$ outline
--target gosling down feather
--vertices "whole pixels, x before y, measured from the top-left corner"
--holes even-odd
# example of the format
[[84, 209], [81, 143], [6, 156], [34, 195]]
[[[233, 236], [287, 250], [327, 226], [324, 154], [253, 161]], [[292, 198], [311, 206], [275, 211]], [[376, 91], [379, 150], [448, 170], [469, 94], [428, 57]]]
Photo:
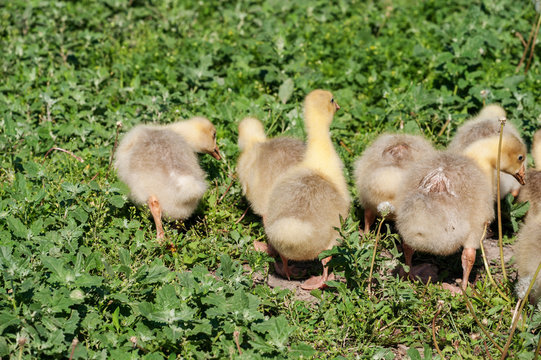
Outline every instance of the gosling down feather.
[[[520, 298], [524, 298], [525, 294], [541, 260], [541, 214], [537, 214], [537, 216], [528, 218], [519, 232], [517, 236], [514, 252], [515, 259], [518, 270], [518, 281], [516, 290]], [[541, 296], [541, 273], [539, 273], [530, 293], [530, 297], [531, 302], [537, 302]]]
[[[364, 220], [365, 224], [364, 231], [368, 232], [376, 217], [378, 205], [386, 202], [391, 204], [391, 209], [396, 209], [396, 202], [398, 193], [402, 188], [402, 184], [405, 176], [411, 166], [422, 159], [435, 153], [433, 146], [427, 140], [420, 136], [403, 134], [383, 134], [376, 139], [363, 153], [355, 163], [354, 175], [360, 203], [364, 210]], [[388, 219], [395, 219], [392, 212], [388, 215]]]
[[216, 130], [212, 123], [205, 118], [195, 117], [188, 120], [166, 125], [139, 125], [130, 130], [121, 141], [116, 152], [115, 163], [119, 178], [128, 185], [131, 191], [130, 197], [138, 204], [148, 204], [155, 222], [158, 239], [162, 239], [164, 235], [161, 219], [162, 214], [174, 219], [185, 219], [191, 215], [207, 188], [206, 175], [199, 165], [195, 152], [209, 153], [217, 159], [221, 158], [216, 142]]
[[[335, 150], [329, 134], [329, 129], [335, 113], [339, 108], [331, 93], [323, 90], [315, 90], [306, 96], [304, 107], [304, 120], [307, 133], [307, 142], [305, 155], [301, 163], [291, 168], [276, 181], [271, 191], [266, 213], [265, 228], [270, 245], [280, 254], [283, 266], [283, 275], [289, 278], [288, 260], [313, 260], [323, 251], [332, 248], [337, 242], [338, 233], [334, 228], [340, 226], [340, 217], [346, 218], [349, 210], [350, 198], [343, 172], [343, 165]], [[328, 277], [327, 262], [331, 259], [327, 258], [322, 261], [324, 268], [322, 276], [312, 277], [301, 284], [304, 289], [322, 288]]]
[[522, 188], [519, 195], [518, 200], [524, 202], [529, 201], [530, 206], [526, 220], [530, 217], [541, 215], [541, 130], [538, 130], [534, 135], [532, 147], [532, 155], [535, 165], [535, 169], [529, 169], [526, 173], [526, 184]]
[[290, 168], [302, 161], [306, 147], [302, 141], [287, 137], [282, 137], [267, 139], [261, 122], [254, 118], [249, 117], [242, 120], [239, 126], [238, 144], [241, 152], [237, 165], [237, 173], [244, 192], [254, 212], [261, 216], [265, 216], [271, 188], [278, 177], [282, 175]]
[[[492, 136], [499, 135], [501, 124], [500, 120], [506, 119], [506, 112], [502, 107], [496, 104], [491, 104], [484, 107], [478, 115], [467, 121], [461, 126], [458, 129], [448, 148], [451, 151], [459, 153], [465, 149], [474, 142], [480, 139]], [[520, 184], [510, 174], [500, 173], [500, 195], [502, 199], [505, 195], [512, 192], [513, 196], [517, 196], [521, 188]], [[517, 129], [510, 121], [506, 121], [503, 132], [514, 136], [522, 141], [521, 137]]]
[[[450, 255], [463, 246], [462, 260], [463, 274], [462, 287], [466, 287], [475, 259], [476, 250], [479, 246], [484, 226], [493, 220], [494, 216], [493, 204], [495, 195], [493, 173], [496, 162], [499, 137], [493, 136], [474, 141], [460, 154], [449, 151], [440, 152], [429, 158], [414, 165], [408, 173], [398, 204], [396, 224], [404, 243], [404, 251], [407, 265], [411, 267], [411, 258], [414, 250], [440, 255]], [[522, 184], [524, 181], [524, 165], [526, 148], [519, 138], [504, 133], [502, 145], [501, 170], [515, 176]]]

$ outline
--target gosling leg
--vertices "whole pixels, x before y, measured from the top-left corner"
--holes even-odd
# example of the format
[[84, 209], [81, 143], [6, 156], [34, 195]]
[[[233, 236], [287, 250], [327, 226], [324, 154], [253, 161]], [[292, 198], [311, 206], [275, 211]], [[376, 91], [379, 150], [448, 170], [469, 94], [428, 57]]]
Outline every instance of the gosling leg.
[[314, 276], [306, 280], [301, 286], [302, 289], [306, 290], [321, 289], [325, 287], [325, 283], [326, 281], [334, 279], [334, 275], [329, 273], [327, 263], [333, 258], [330, 255], [329, 257], [322, 259], [323, 270], [323, 274], [320, 276]]
[[161, 219], [162, 214], [162, 210], [158, 199], [153, 195], [152, 195], [148, 198], [147, 202], [154, 220], [157, 232], [157, 239], [160, 240], [164, 238], [164, 232]]
[[366, 208], [365, 210], [364, 208], [364, 233], [369, 233], [371, 225], [374, 223], [376, 216], [376, 215], [370, 208]]
[[282, 267], [281, 267], [276, 263], [274, 263], [275, 271], [281, 276], [286, 278], [290, 281], [291, 274], [291, 270], [289, 266], [288, 265], [288, 259], [280, 254], [280, 257], [282, 261]]
[[474, 248], [464, 248], [461, 256], [463, 271], [462, 287], [464, 290], [467, 288], [470, 274], [472, 269], [475, 262], [476, 254], [476, 249]]
[[408, 245], [404, 242], [402, 244], [404, 256], [405, 258], [405, 264], [409, 267], [410, 271], [412, 267], [412, 257], [414, 253], [415, 250]]

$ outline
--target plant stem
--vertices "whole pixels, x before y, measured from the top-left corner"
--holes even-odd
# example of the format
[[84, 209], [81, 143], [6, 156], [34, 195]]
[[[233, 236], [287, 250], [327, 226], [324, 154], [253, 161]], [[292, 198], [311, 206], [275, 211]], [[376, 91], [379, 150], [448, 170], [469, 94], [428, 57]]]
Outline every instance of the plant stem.
[[534, 23], [531, 30], [528, 41], [523, 52], [523, 54], [516, 68], [515, 72], [518, 72], [520, 67], [521, 67], [525, 59], [529, 49], [532, 41], [535, 28], [535, 23]]
[[491, 274], [488, 262], [486, 256], [484, 248], [483, 241], [485, 237], [488, 223], [487, 225], [486, 223], [485, 226], [482, 238], [480, 240], [480, 245], [483, 261], [489, 280], [493, 285], [501, 296], [507, 300], [510, 303], [510, 299], [499, 289], [499, 287], [494, 280]]
[[537, 360], [538, 358], [539, 353], [541, 349], [541, 332], [540, 335], [538, 342], [537, 348], [536, 348], [534, 360]]
[[519, 316], [522, 312], [525, 304], [528, 302], [528, 298], [532, 288], [536, 281], [538, 275], [541, 269], [541, 262], [540, 262], [532, 279], [530, 282], [528, 289], [523, 299], [513, 322], [511, 330], [503, 351], [502, 353], [501, 360], [505, 359], [507, 355], [508, 350], [518, 322]]
[[535, 31], [533, 36], [533, 40], [531, 44], [530, 56], [529, 57], [528, 62], [525, 69], [525, 74], [527, 73], [529, 69], [533, 58], [535, 46], [537, 38], [537, 34], [538, 34], [541, 23], [541, 14], [538, 14], [537, 17], [538, 19]]
[[436, 319], [437, 317], [440, 313], [442, 309], [442, 302], [439, 302], [438, 305], [437, 311], [433, 318], [432, 323], [432, 336], [434, 345], [438, 353], [443, 360], [444, 358], [444, 357], [439, 347], [436, 339], [435, 326]]
[[385, 217], [383, 216], [380, 221], [376, 235], [375, 243], [371, 263], [368, 281], [368, 293], [371, 294], [371, 285], [373, 270], [377, 249], [378, 243], [379, 241], [381, 228], [384, 221]]
[[507, 275], [505, 267], [505, 263], [503, 251], [503, 239], [502, 230], [501, 211], [500, 188], [500, 171], [501, 149], [502, 145], [503, 129], [505, 125], [506, 119], [501, 117], [500, 122], [501, 122], [500, 133], [498, 149], [497, 164], [497, 209], [498, 229], [498, 233], [500, 256], [501, 265], [504, 281], [507, 282]]
[[489, 333], [481, 323], [477, 317], [474, 310], [473, 306], [469, 300], [466, 291], [462, 291], [463, 295], [466, 302], [467, 307], [478, 326], [480, 327], [483, 332], [492, 343], [499, 351], [503, 353], [503, 348], [500, 347], [494, 340], [490, 335]]

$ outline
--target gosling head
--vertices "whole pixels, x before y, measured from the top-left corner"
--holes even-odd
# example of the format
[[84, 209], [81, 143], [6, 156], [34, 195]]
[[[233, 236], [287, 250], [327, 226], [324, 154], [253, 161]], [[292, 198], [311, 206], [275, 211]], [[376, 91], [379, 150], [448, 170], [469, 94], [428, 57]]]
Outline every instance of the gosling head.
[[307, 95], [304, 103], [305, 121], [307, 126], [313, 125], [312, 122], [325, 122], [325, 125], [329, 127], [334, 115], [340, 107], [335, 100], [332, 94], [328, 91], [318, 89], [312, 91]]
[[203, 117], [194, 117], [184, 122], [189, 128], [185, 135], [186, 136], [186, 140], [194, 149], [196, 151], [200, 153], [206, 153], [211, 155], [218, 160], [221, 160], [221, 156], [218, 148], [216, 144], [216, 130], [213, 124], [207, 119]]
[[506, 118], [506, 113], [505, 111], [500, 105], [496, 104], [490, 104], [486, 106], [479, 112], [478, 118], [495, 120], [499, 120], [503, 118]]
[[238, 145], [241, 151], [243, 151], [255, 143], [265, 141], [266, 137], [264, 131], [263, 125], [258, 119], [251, 117], [247, 117], [242, 120], [239, 124], [238, 129]]
[[525, 145], [515, 136], [508, 134], [504, 134], [502, 141], [502, 145], [500, 165], [501, 170], [514, 176], [521, 185], [525, 184], [524, 177], [525, 179], [525, 164], [527, 151]]

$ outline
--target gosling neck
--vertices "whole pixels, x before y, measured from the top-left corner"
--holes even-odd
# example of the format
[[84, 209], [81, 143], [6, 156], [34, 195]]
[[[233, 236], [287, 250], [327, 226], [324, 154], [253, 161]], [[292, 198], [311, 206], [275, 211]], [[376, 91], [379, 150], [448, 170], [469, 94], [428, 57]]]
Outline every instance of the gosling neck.
[[491, 189], [494, 189], [494, 171], [497, 167], [498, 148], [499, 142], [499, 135], [476, 141], [467, 147], [463, 152], [464, 155], [474, 161], [481, 169], [491, 184]]
[[[305, 156], [301, 166], [309, 168], [319, 173], [333, 183], [345, 199], [349, 199], [349, 195], [346, 182], [343, 173], [343, 165], [338, 155], [335, 150], [330, 137], [329, 128], [326, 124], [330, 123], [329, 119], [324, 119], [318, 114], [311, 114], [308, 112], [304, 115], [308, 120], [311, 115], [311, 118], [310, 125], [306, 124], [307, 130], [307, 146]], [[321, 117], [321, 119], [317, 119], [316, 117]]]
[[538, 140], [537, 138], [533, 141], [537, 140], [534, 144], [531, 151], [532, 152], [532, 156], [534, 160], [535, 165], [535, 169], [541, 171], [541, 137], [540, 135]]
[[166, 129], [167, 128], [176, 133], [182, 136], [183, 138], [188, 144], [191, 147], [195, 150], [199, 149], [197, 142], [198, 137], [199, 137], [197, 125], [189, 120], [185, 120], [187, 121], [182, 121], [166, 125]]
[[252, 134], [248, 136], [243, 137], [242, 141], [242, 145], [241, 147], [243, 151], [249, 150], [253, 148], [256, 144], [264, 143], [266, 141], [266, 137], [264, 133], [262, 134]]

